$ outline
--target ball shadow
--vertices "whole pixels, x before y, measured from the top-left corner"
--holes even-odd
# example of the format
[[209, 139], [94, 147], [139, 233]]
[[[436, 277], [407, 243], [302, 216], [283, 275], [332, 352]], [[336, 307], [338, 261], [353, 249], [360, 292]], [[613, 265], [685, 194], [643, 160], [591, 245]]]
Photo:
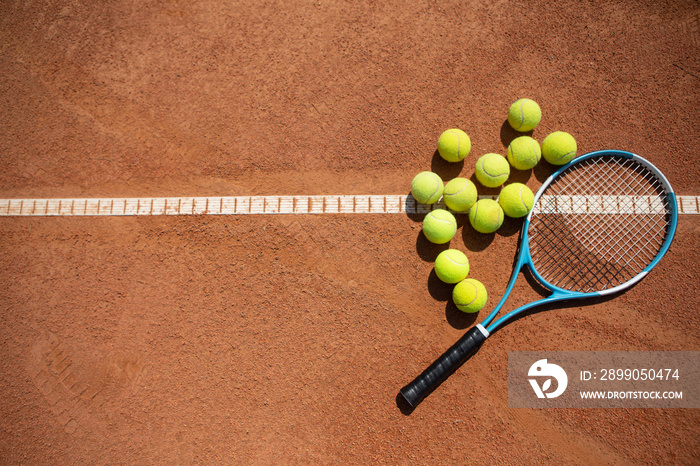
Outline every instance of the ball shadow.
[[418, 203], [413, 197], [410, 190], [409, 190], [407, 194], [406, 203], [404, 207], [407, 217], [411, 220], [415, 222], [422, 222], [427, 214], [434, 209], [432, 205], [426, 205]]
[[502, 124], [500, 130], [500, 138], [504, 148], [507, 148], [514, 139], [521, 136], [528, 136], [532, 137], [533, 131], [523, 132], [519, 132], [513, 129], [506, 118]]
[[429, 274], [427, 286], [431, 297], [437, 301], [447, 302], [451, 302], [452, 292], [454, 285], [448, 284], [439, 279], [434, 269]]
[[462, 171], [464, 165], [464, 161], [456, 162], [448, 162], [441, 157], [437, 149], [436, 149], [433, 155], [431, 163], [431, 171], [439, 175], [442, 180], [446, 182], [459, 176]]
[[476, 321], [479, 314], [478, 312], [474, 313], [467, 313], [459, 310], [451, 299], [446, 303], [445, 314], [446, 319], [451, 326], [456, 329], [466, 329], [472, 326]]
[[480, 196], [488, 196], [495, 200], [500, 193], [502, 187], [490, 188], [486, 187], [481, 184], [476, 177], [476, 173], [472, 173], [469, 179], [474, 183], [477, 188], [478, 194]]
[[518, 183], [527, 184], [531, 176], [533, 171], [532, 169], [528, 170], [520, 170], [516, 169], [511, 166], [511, 170], [510, 175], [506, 183], [513, 183], [517, 182]]
[[416, 249], [419, 256], [423, 261], [430, 262], [434, 262], [438, 254], [445, 250], [449, 249], [451, 243], [437, 244], [431, 242], [427, 239], [422, 231], [417, 235], [416, 242]]
[[542, 158], [538, 164], [532, 170], [535, 177], [538, 181], [542, 183], [560, 167], [556, 166], [549, 163]]
[[504, 215], [504, 221], [501, 227], [496, 233], [500, 236], [509, 237], [519, 233], [522, 229], [524, 218], [512, 218]]
[[[423, 222], [427, 214], [437, 209], [444, 209], [449, 210], [446, 206], [442, 198], [433, 204], [420, 204], [414, 199], [410, 191], [406, 194], [406, 199], [404, 207], [404, 211], [409, 219], [415, 222]], [[464, 224], [467, 212], [453, 212], [457, 225], [457, 230]]]
[[482, 251], [488, 247], [493, 241], [495, 237], [495, 233], [485, 234], [479, 232], [474, 229], [468, 221], [462, 229], [462, 236], [465, 247], [472, 252], [477, 252]]

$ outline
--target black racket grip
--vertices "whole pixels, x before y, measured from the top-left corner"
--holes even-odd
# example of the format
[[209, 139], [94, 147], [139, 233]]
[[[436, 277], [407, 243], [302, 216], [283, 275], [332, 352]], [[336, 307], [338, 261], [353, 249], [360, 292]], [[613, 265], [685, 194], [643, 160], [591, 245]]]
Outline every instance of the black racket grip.
[[421, 374], [410, 383], [400, 390], [401, 394], [411, 407], [417, 406], [424, 397], [434, 389], [468, 359], [481, 345], [487, 337], [488, 333], [477, 327], [471, 329], [450, 348]]

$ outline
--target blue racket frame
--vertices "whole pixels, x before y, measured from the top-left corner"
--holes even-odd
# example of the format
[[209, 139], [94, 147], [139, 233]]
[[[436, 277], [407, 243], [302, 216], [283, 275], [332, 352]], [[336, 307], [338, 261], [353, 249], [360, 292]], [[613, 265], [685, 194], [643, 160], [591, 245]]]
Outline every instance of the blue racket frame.
[[[678, 209], [676, 197], [670, 184], [663, 174], [652, 164], [645, 159], [633, 153], [619, 150], [602, 150], [593, 152], [580, 156], [563, 166], [549, 177], [536, 193], [534, 200], [535, 206], [544, 191], [559, 174], [571, 166], [587, 159], [608, 155], [629, 159], [633, 159], [646, 166], [656, 173], [668, 195], [670, 215], [670, 230], [659, 252], [656, 256], [644, 270], [628, 281], [616, 287], [598, 292], [575, 292], [557, 287], [548, 283], [537, 271], [531, 257], [529, 247], [528, 228], [534, 211], [529, 213], [524, 222], [522, 229], [519, 251], [513, 273], [502, 297], [493, 310], [479, 325], [486, 330], [489, 334], [510, 319], [534, 307], [549, 303], [567, 300], [573, 300], [608, 295], [630, 287], [639, 281], [658, 263], [668, 250], [675, 234], [678, 218]], [[517, 280], [518, 276], [524, 267], [528, 268], [538, 282], [553, 293], [549, 296], [522, 306], [505, 314], [498, 319], [493, 321], [507, 300]]]

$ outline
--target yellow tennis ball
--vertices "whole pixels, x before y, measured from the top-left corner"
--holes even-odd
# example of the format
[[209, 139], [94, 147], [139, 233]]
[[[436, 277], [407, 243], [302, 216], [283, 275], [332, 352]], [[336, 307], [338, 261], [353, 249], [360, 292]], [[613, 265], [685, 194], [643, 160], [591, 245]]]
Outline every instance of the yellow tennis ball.
[[452, 297], [457, 308], [466, 313], [475, 313], [481, 310], [486, 304], [488, 298], [486, 289], [482, 283], [474, 279], [466, 279], [461, 281], [454, 287]]
[[424, 219], [422, 229], [425, 236], [430, 242], [437, 244], [443, 244], [447, 243], [455, 236], [457, 229], [457, 223], [455, 218], [449, 211], [442, 209], [436, 209], [426, 215]]
[[469, 136], [462, 130], [454, 128], [444, 131], [438, 139], [438, 152], [443, 159], [449, 162], [458, 162], [464, 159], [469, 154], [471, 147], [471, 142]]
[[429, 171], [425, 171], [416, 175], [413, 179], [411, 185], [411, 192], [416, 201], [422, 204], [432, 204], [438, 201], [442, 195], [444, 187], [442, 179], [435, 173]]
[[492, 233], [500, 228], [504, 220], [504, 213], [499, 203], [491, 199], [481, 199], [475, 203], [469, 212], [469, 219], [470, 223], [475, 230], [481, 233]]
[[521, 136], [513, 140], [507, 148], [507, 159], [513, 167], [519, 170], [528, 170], [536, 166], [541, 158], [541, 149], [539, 143], [529, 136]]
[[469, 262], [467, 256], [459, 250], [453, 249], [449, 249], [440, 253], [435, 260], [434, 270], [439, 279], [446, 283], [451, 284], [457, 283], [466, 278], [469, 272]]
[[542, 155], [548, 163], [555, 165], [563, 165], [569, 162], [576, 157], [577, 145], [573, 136], [568, 133], [559, 131], [550, 134], [542, 141]]
[[539, 105], [534, 101], [530, 99], [519, 99], [510, 106], [508, 113], [508, 122], [513, 129], [520, 132], [527, 132], [532, 130], [539, 124], [542, 115]]
[[478, 199], [477, 189], [473, 182], [465, 178], [454, 178], [445, 185], [443, 193], [443, 199], [447, 207], [453, 211], [458, 212], [467, 212]]
[[506, 158], [498, 154], [492, 153], [488, 153], [479, 158], [477, 161], [475, 169], [475, 174], [477, 179], [483, 186], [493, 188], [500, 186], [507, 180], [510, 174], [510, 166]]
[[534, 195], [530, 188], [521, 183], [513, 183], [504, 187], [501, 191], [498, 200], [498, 202], [506, 215], [513, 218], [518, 218], [526, 216], [530, 211], [534, 204]]

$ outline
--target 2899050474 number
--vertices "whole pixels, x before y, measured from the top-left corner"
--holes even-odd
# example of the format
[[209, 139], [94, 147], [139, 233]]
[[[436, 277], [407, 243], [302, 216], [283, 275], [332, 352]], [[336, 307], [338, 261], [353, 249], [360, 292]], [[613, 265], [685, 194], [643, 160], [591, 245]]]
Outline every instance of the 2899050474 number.
[[609, 381], [620, 381], [639, 380], [643, 381], [666, 380], [672, 379], [679, 380], [679, 373], [678, 369], [654, 369], [650, 368], [638, 369], [628, 369], [601, 369], [601, 375], [600, 380]]

